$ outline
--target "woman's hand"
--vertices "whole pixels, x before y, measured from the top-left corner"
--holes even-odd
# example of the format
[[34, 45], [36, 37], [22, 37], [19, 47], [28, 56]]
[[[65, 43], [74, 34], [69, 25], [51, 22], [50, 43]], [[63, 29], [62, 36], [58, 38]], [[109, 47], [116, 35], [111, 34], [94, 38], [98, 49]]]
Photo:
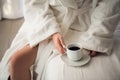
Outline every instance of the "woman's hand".
[[52, 35], [52, 39], [54, 43], [54, 44], [58, 51], [62, 54], [64, 54], [66, 50], [65, 48], [65, 44], [63, 38], [61, 34], [57, 32], [58, 33], [56, 33]]
[[86, 49], [89, 53], [88, 54], [92, 57], [96, 56], [99, 52], [91, 50]]
[[90, 57], [91, 55], [92, 57], [97, 55], [98, 53], [95, 51], [90, 51], [89, 53]]

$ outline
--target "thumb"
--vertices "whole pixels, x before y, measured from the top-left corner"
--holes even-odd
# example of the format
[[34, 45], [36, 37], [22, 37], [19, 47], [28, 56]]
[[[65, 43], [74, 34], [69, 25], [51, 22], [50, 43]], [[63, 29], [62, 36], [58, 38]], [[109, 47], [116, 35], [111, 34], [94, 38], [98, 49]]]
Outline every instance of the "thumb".
[[64, 41], [62, 37], [59, 39], [61, 44], [64, 49], [65, 47], [66, 46]]

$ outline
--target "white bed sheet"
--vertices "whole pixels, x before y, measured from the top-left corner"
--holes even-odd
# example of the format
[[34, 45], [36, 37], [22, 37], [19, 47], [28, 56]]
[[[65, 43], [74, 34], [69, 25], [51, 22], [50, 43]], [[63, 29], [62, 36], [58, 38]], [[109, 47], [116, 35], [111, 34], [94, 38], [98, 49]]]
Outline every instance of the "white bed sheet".
[[120, 36], [120, 30], [117, 29], [120, 29], [120, 28], [117, 28], [115, 35], [115, 45], [114, 47], [111, 55], [107, 55], [102, 53], [96, 56], [91, 59], [90, 63], [87, 64], [81, 67], [72, 67], [65, 64], [61, 59], [60, 55], [56, 54], [53, 54], [50, 58], [47, 64], [46, 65], [44, 73], [44, 77], [43, 75], [42, 80], [120, 80], [120, 39], [119, 34]]
[[[48, 62], [44, 76], [43, 80], [120, 80], [120, 53], [119, 55], [120, 46], [119, 46], [117, 46], [112, 55], [110, 56], [102, 55], [102, 54], [97, 56], [93, 58], [92, 59], [89, 64], [86, 65], [81, 67], [72, 67], [67, 65], [61, 60], [60, 55], [57, 55]], [[118, 45], [118, 42], [117, 44]], [[120, 42], [119, 44], [120, 45]]]

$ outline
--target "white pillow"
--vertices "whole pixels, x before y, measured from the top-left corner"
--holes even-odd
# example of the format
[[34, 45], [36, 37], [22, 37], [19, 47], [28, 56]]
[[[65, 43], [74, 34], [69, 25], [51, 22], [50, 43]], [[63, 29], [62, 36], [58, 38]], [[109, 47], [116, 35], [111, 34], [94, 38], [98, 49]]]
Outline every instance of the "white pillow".
[[3, 18], [14, 19], [18, 18], [23, 17], [23, 13], [22, 2], [24, 0], [2, 0], [2, 16]]

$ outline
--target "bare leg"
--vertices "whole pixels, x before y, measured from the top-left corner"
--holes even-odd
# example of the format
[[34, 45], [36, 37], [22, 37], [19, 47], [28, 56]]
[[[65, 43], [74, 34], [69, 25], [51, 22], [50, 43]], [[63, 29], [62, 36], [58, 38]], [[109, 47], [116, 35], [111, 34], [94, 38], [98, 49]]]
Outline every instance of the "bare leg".
[[29, 47], [31, 46], [27, 45], [15, 53], [12, 57], [10, 61], [10, 80], [31, 80], [31, 75], [30, 70], [29, 70], [32, 64], [34, 64], [35, 60], [37, 54], [38, 46], [34, 47], [35, 48], [31, 48]]

